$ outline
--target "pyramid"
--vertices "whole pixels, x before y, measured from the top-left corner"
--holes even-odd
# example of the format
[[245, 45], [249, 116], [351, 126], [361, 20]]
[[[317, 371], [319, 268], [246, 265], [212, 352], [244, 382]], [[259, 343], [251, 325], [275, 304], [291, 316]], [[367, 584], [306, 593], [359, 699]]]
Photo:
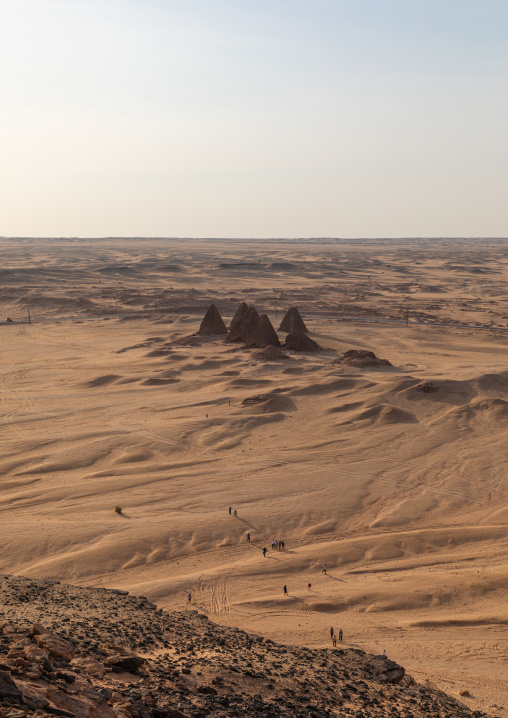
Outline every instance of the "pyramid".
[[247, 337], [251, 328], [259, 319], [259, 315], [256, 309], [252, 306], [248, 307], [245, 303], [242, 303], [236, 313], [231, 323], [229, 332], [228, 341], [247, 341]]
[[305, 334], [301, 332], [295, 332], [287, 335], [285, 342], [283, 346], [287, 349], [291, 349], [295, 351], [318, 351], [321, 349], [320, 345]]
[[201, 334], [226, 334], [227, 330], [222, 318], [216, 306], [213, 303], [208, 309], [201, 323], [198, 333]]
[[308, 330], [301, 316], [297, 307], [291, 307], [286, 313], [280, 325], [279, 330], [289, 333], [303, 332], [307, 333]]
[[248, 306], [246, 302], [241, 302], [236, 312], [231, 321], [229, 328], [230, 331], [236, 331], [240, 325], [248, 309]]
[[254, 346], [262, 348], [269, 346], [280, 347], [280, 343], [277, 335], [267, 315], [263, 313], [255, 323], [251, 325], [247, 334], [245, 341], [248, 346]]

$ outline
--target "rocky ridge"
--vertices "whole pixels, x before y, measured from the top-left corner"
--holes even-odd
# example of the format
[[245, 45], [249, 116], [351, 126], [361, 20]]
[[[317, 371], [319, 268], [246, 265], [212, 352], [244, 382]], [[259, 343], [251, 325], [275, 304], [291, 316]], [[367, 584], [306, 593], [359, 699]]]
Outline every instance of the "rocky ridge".
[[164, 612], [143, 598], [112, 589], [74, 587], [53, 581], [4, 576], [0, 578], [0, 718], [59, 716], [66, 718], [188, 718], [256, 716], [263, 718], [291, 717], [310, 718], [390, 716], [394, 718], [485, 716], [469, 709], [443, 693], [417, 684], [392, 660], [341, 647], [320, 650], [281, 645], [243, 631], [214, 624], [205, 615], [193, 610], [176, 613]]

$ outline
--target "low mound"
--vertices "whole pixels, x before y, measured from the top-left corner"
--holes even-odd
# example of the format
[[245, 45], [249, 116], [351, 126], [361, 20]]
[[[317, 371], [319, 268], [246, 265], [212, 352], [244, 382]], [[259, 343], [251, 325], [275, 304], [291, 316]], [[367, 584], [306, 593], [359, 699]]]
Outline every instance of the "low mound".
[[173, 350], [169, 349], [154, 349], [146, 354], [147, 357], [152, 357], [167, 356], [171, 354]]
[[149, 378], [141, 382], [143, 385], [150, 386], [161, 386], [171, 384], [178, 383], [178, 379], [167, 378], [167, 379], [163, 378], [159, 378], [153, 377], [154, 378]]
[[94, 387], [101, 387], [112, 383], [122, 378], [121, 375], [116, 375], [112, 374], [110, 375], [106, 375], [98, 377], [85, 383], [85, 386], [93, 388]]
[[293, 401], [288, 397], [276, 392], [272, 392], [270, 393], [255, 395], [246, 398], [241, 402], [242, 406], [249, 407], [256, 409], [255, 413], [268, 413], [290, 411], [294, 411], [296, 407]]
[[227, 330], [223, 320], [215, 304], [211, 304], [206, 313], [201, 323], [198, 334], [227, 334]]
[[280, 325], [279, 330], [288, 333], [306, 333], [308, 330], [303, 320], [297, 307], [293, 306], [286, 313]]
[[474, 380], [463, 381], [455, 380], [439, 380], [432, 382], [426, 381], [415, 384], [400, 392], [400, 396], [410, 400], [427, 400], [458, 405], [462, 405], [469, 402], [478, 395], [474, 387]]
[[320, 345], [305, 334], [301, 332], [295, 332], [287, 335], [284, 344], [284, 348], [296, 351], [311, 352], [319, 351], [321, 349]]
[[384, 424], [417, 423], [416, 417], [412, 414], [394, 406], [386, 405], [376, 405], [376, 406], [368, 408], [356, 414], [350, 419], [340, 423], [349, 424], [359, 422], [364, 422], [368, 424]]
[[341, 358], [333, 361], [333, 363], [339, 363], [359, 367], [393, 366], [388, 360], [378, 358], [373, 351], [365, 350], [358, 350], [352, 349], [345, 352]]
[[261, 351], [254, 353], [253, 356], [260, 359], [271, 361], [286, 360], [290, 360], [292, 361], [291, 357], [284, 352], [279, 348], [272, 345], [269, 345]]

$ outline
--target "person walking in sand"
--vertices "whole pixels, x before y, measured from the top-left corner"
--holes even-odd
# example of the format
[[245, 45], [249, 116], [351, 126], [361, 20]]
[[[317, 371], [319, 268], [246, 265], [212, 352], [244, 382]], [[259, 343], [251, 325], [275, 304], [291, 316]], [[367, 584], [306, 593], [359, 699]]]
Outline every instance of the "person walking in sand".
[[309, 581], [308, 586], [308, 591], [311, 591], [311, 584]]
[[247, 537], [246, 537], [248, 542], [250, 543], [251, 537], [250, 538], [250, 533], [247, 533]]
[[326, 575], [327, 573], [327, 567], [326, 562], [323, 566], [322, 572]]
[[284, 585], [283, 589], [284, 595], [288, 595], [287, 585]]
[[267, 549], [266, 547], [263, 547], [262, 552], [264, 557], [266, 557]]
[[332, 640], [334, 637], [334, 628], [332, 627], [330, 627], [330, 636]]
[[341, 643], [343, 640], [343, 630], [341, 629], [339, 629], [339, 634], [338, 632], [339, 640]]
[[335, 647], [336, 647], [337, 643], [337, 639], [336, 636], [333, 636], [332, 641], [332, 646]]
[[229, 507], [229, 514], [230, 516], [232, 512], [232, 508], [230, 505]]
[[192, 597], [192, 596], [190, 592], [189, 591], [187, 598], [187, 599], [190, 604]]
[[237, 517], [237, 511], [235, 508], [234, 512], [234, 516]]

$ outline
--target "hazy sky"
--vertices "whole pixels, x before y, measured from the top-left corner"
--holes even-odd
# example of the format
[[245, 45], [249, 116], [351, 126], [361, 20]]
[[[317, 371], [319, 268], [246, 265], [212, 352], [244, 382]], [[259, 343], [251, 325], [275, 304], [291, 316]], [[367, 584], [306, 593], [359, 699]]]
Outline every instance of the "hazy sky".
[[508, 0], [0, 0], [0, 236], [147, 236], [296, 237], [314, 236], [508, 236]]

